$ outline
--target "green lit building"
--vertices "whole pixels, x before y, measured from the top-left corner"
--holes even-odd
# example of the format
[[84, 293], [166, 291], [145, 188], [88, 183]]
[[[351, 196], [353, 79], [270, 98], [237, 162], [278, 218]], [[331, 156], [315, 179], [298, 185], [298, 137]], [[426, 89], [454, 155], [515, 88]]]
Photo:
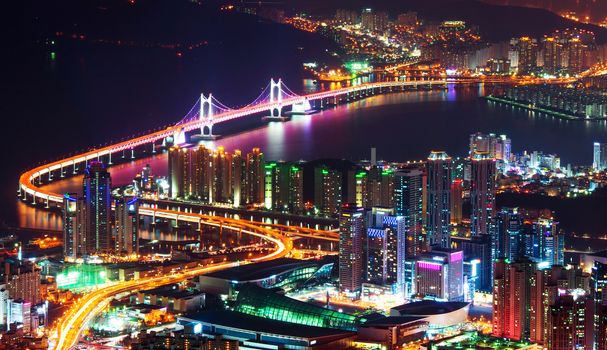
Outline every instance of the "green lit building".
[[288, 291], [307, 283], [316, 281], [320, 282], [330, 280], [334, 263], [334, 259], [329, 257], [321, 260], [301, 260], [286, 258], [277, 259], [269, 261], [252, 264], [247, 264], [232, 268], [213, 272], [199, 277], [199, 289], [205, 292], [216, 294], [227, 295], [233, 299], [241, 286], [251, 283], [263, 288], [279, 288]]
[[355, 316], [335, 311], [290, 298], [270, 290], [261, 288], [252, 284], [248, 284], [240, 288], [235, 308], [235, 311], [250, 315], [273, 320], [308, 326], [336, 329], [347, 331], [355, 331], [358, 325], [365, 322], [366, 320]]
[[68, 264], [63, 269], [56, 277], [57, 288], [64, 290], [68, 290], [75, 292], [97, 287], [108, 282], [108, 274], [105, 266], [97, 264]]
[[264, 197], [264, 207], [267, 209], [281, 212], [300, 213], [304, 210], [303, 195], [303, 168], [298, 164], [283, 162], [268, 162], [264, 168], [265, 174]]

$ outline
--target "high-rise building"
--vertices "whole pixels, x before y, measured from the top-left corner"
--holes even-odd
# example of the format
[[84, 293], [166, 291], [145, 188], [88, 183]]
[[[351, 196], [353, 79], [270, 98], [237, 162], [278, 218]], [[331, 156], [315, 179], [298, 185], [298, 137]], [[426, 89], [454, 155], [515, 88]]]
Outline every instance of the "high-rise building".
[[596, 349], [607, 350], [607, 322], [604, 322], [607, 317], [607, 264], [595, 260], [591, 270], [591, 279], [590, 283], [591, 295], [594, 301], [594, 317], [593, 326], [595, 338]]
[[169, 197], [174, 199], [177, 198], [182, 198], [188, 194], [189, 190], [186, 189], [187, 183], [186, 177], [189, 176], [187, 166], [188, 162], [187, 159], [189, 155], [188, 150], [177, 146], [169, 149], [168, 156]]
[[505, 259], [497, 259], [494, 264], [492, 326], [492, 336], [501, 337], [516, 340], [523, 340], [529, 338], [530, 326], [530, 313], [531, 291], [529, 281], [534, 273], [534, 264], [528, 260], [523, 260], [515, 262], [511, 262]]
[[450, 215], [451, 203], [450, 199], [451, 195], [452, 169], [452, 163], [451, 158], [445, 152], [439, 151], [432, 151], [427, 160], [427, 196], [426, 219], [426, 233], [429, 246], [439, 246], [443, 248], [450, 248], [450, 224], [451, 220]]
[[369, 203], [367, 190], [368, 188], [368, 173], [364, 170], [360, 170], [353, 173], [353, 175], [351, 171], [349, 176], [353, 176], [354, 199], [354, 203], [358, 206], [367, 208]]
[[478, 264], [476, 264], [477, 272], [476, 289], [488, 292], [492, 291], [492, 277], [491, 272], [493, 268], [492, 253], [492, 237], [488, 235], [483, 235], [481, 236], [473, 236], [468, 240], [464, 240], [461, 245], [466, 261], [479, 260]]
[[523, 257], [523, 224], [521, 215], [518, 210], [518, 208], [503, 208], [497, 213], [496, 228], [496, 236], [493, 242], [492, 250], [494, 254], [494, 258], [504, 258], [514, 261]]
[[548, 74], [555, 75], [559, 72], [558, 71], [561, 66], [560, 61], [560, 57], [562, 48], [561, 41], [558, 37], [544, 37], [542, 41], [543, 46], [543, 50], [544, 72]]
[[138, 254], [139, 250], [139, 203], [137, 197], [126, 197], [115, 200], [115, 229], [116, 233], [115, 240], [115, 250], [117, 254], [126, 254], [124, 255]]
[[246, 176], [246, 165], [240, 150], [235, 150], [232, 159], [232, 184], [233, 202], [234, 206], [239, 207], [246, 204], [245, 200], [246, 198], [244, 188], [245, 190]]
[[385, 207], [392, 207], [394, 200], [393, 196], [394, 194], [394, 172], [390, 169], [383, 169], [374, 165], [369, 171], [366, 177], [366, 182], [367, 186], [366, 193], [366, 200], [365, 207], [368, 208], [376, 206]]
[[364, 209], [348, 204], [344, 204], [341, 208], [339, 216], [339, 230], [340, 234], [339, 243], [339, 288], [340, 292], [349, 293], [355, 293], [359, 292], [363, 281], [363, 240], [365, 236], [365, 226]]
[[342, 175], [340, 171], [334, 170], [324, 166], [315, 168], [314, 185], [314, 204], [322, 215], [327, 216], [335, 215], [339, 210], [342, 200]]
[[463, 195], [464, 185], [462, 179], [454, 179], [451, 184], [451, 199], [450, 197], [451, 204], [450, 208], [451, 218], [451, 224], [457, 225], [461, 223], [463, 218], [462, 207], [463, 209]]
[[423, 205], [424, 179], [424, 172], [421, 168], [415, 167], [402, 169], [394, 173], [394, 201], [395, 215], [403, 217], [406, 227], [406, 255], [409, 257], [419, 256], [422, 252], [423, 238], [422, 231], [424, 211]]
[[521, 38], [513, 40], [515, 50], [518, 54], [518, 75], [528, 75], [534, 72], [537, 68], [538, 44], [536, 39], [532, 39], [528, 37], [521, 37]]
[[340, 23], [352, 25], [358, 23], [358, 14], [356, 11], [345, 9], [337, 9], [336, 11], [335, 20]]
[[587, 288], [588, 276], [581, 269], [573, 267], [568, 269], [562, 266], [555, 265], [549, 268], [539, 269], [534, 274], [529, 280], [531, 294], [530, 303], [530, 334], [529, 338], [532, 342], [547, 346], [550, 335], [549, 330], [550, 306], [554, 305], [559, 295], [564, 291], [572, 289], [582, 289], [588, 292]]
[[550, 306], [548, 324], [547, 348], [553, 350], [588, 349], [592, 349], [594, 341], [592, 325], [593, 315], [593, 300], [585, 295], [584, 291], [574, 290], [572, 291], [560, 291], [555, 303]]
[[27, 301], [35, 304], [42, 301], [42, 297], [40, 292], [41, 276], [41, 271], [35, 264], [28, 261], [13, 260], [6, 259], [4, 264], [5, 266], [4, 275], [6, 287], [8, 291], [9, 298], [16, 300], [19, 299]]
[[564, 242], [565, 238], [564, 234], [558, 227], [558, 222], [554, 221], [553, 218], [540, 217], [533, 222], [531, 232], [525, 235], [525, 255], [536, 262], [547, 266], [558, 265], [564, 265]]
[[295, 164], [283, 162], [270, 162], [265, 164], [265, 205], [266, 209], [271, 209], [277, 211], [300, 213], [303, 209], [303, 169], [299, 166]]
[[213, 184], [214, 193], [213, 194], [213, 201], [217, 203], [232, 203], [232, 158], [230, 154], [225, 151], [224, 147], [220, 146], [213, 154], [214, 179]]
[[491, 133], [489, 134], [477, 133], [470, 135], [470, 149], [469, 154], [472, 156], [477, 153], [487, 152], [497, 161], [497, 165], [500, 170], [503, 171], [507, 170], [507, 165], [510, 161], [512, 156], [511, 147], [511, 140], [505, 135], [498, 135]]
[[265, 166], [264, 156], [259, 148], [253, 148], [252, 152], [248, 153], [246, 159], [246, 170], [247, 178], [246, 182], [247, 190], [247, 203], [252, 204], [264, 204]]
[[361, 25], [363, 29], [370, 31], [382, 33], [388, 29], [389, 21], [389, 15], [385, 12], [377, 12], [370, 8], [362, 9], [361, 18]]
[[392, 285], [397, 284], [401, 291], [404, 284], [405, 236], [405, 224], [403, 218], [394, 216], [394, 210], [390, 208], [373, 207], [368, 213], [367, 222], [367, 231], [365, 248], [367, 261], [366, 268], [366, 277], [369, 282], [382, 285]]
[[416, 262], [416, 293], [420, 296], [424, 296], [451, 301], [463, 301], [464, 297], [463, 255], [463, 251], [445, 248], [435, 248], [430, 252], [422, 255]]
[[607, 143], [594, 142], [593, 147], [593, 169], [597, 171], [602, 171], [607, 169]]
[[470, 194], [472, 210], [471, 217], [471, 232], [473, 236], [484, 235], [494, 236], [494, 219], [496, 210], [495, 205], [496, 177], [496, 163], [494, 158], [487, 152], [478, 152], [472, 155], [471, 164], [471, 187]]
[[594, 339], [596, 346], [596, 350], [607, 350], [607, 305], [602, 304], [596, 305], [595, 302], [594, 323], [593, 327], [594, 335]]
[[82, 240], [83, 254], [90, 255], [101, 253], [106, 253], [112, 251], [110, 242], [111, 236], [111, 178], [109, 173], [101, 162], [95, 161], [91, 161], [85, 171], [83, 186], [83, 195], [85, 202], [85, 213], [86, 219], [83, 231], [84, 235]]
[[63, 236], [63, 249], [64, 257], [68, 259], [75, 259], [82, 254], [82, 239], [84, 234], [83, 229], [84, 231], [86, 217], [85, 212], [85, 203], [84, 198], [80, 197], [75, 193], [69, 193], [64, 196], [63, 217], [64, 221]]
[[[496, 181], [496, 162], [489, 152], [475, 152], [471, 157], [471, 175], [470, 190], [471, 212], [471, 234], [473, 237], [482, 236], [488, 237], [488, 242], [495, 241], [495, 218], [496, 210], [495, 203]], [[480, 287], [483, 289], [490, 288], [491, 281], [493, 280], [492, 274], [493, 266], [491, 259], [495, 254], [491, 248], [489, 257], [476, 257], [481, 259], [481, 267], [482, 273], [480, 280]], [[494, 247], [492, 243], [490, 247]]]

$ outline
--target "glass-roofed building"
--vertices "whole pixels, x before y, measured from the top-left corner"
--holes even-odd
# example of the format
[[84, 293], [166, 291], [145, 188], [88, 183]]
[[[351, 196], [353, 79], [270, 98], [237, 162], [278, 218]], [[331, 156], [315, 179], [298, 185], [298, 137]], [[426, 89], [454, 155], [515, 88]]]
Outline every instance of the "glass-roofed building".
[[235, 311], [251, 315], [279, 321], [292, 323], [309, 326], [337, 329], [349, 331], [355, 331], [358, 325], [365, 322], [365, 319], [352, 315], [328, 309], [290, 298], [266, 289], [261, 288], [253, 284], [248, 284], [240, 288], [235, 308]]

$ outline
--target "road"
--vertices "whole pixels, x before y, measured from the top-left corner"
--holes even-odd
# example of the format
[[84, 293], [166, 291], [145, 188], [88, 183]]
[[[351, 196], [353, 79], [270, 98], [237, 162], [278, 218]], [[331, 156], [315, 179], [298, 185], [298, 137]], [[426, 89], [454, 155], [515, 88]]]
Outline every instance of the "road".
[[[125, 292], [132, 293], [138, 290], [155, 288], [164, 285], [181, 282], [203, 274], [240, 265], [236, 262], [226, 262], [207, 266], [203, 266], [170, 274], [154, 276], [115, 284], [84, 295], [71, 306], [57, 323], [55, 328], [51, 332], [51, 339], [56, 339], [55, 345], [48, 348], [56, 350], [68, 350], [78, 343], [81, 333], [86, 327], [89, 320], [103, 311], [113, 297]], [[276, 249], [265, 256], [253, 260], [256, 261], [274, 259], [286, 256], [292, 250], [292, 241], [284, 233], [246, 222], [239, 224], [248, 226], [242, 232], [274, 242]], [[230, 227], [226, 225], [227, 228], [240, 229], [243, 227]]]

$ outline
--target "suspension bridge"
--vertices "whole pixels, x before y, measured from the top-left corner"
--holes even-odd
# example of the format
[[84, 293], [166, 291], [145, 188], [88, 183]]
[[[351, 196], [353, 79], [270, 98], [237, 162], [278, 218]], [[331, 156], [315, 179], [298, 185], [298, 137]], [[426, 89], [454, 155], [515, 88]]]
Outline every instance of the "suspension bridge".
[[62, 206], [64, 198], [61, 194], [54, 193], [39, 187], [44, 181], [51, 181], [56, 177], [63, 178], [69, 173], [75, 174], [91, 160], [103, 160], [107, 165], [112, 165], [112, 156], [120, 152], [124, 158], [125, 152], [130, 152], [130, 157], [134, 159], [136, 149], [151, 145], [151, 152], [156, 153], [157, 144], [169, 142], [176, 145], [186, 143], [186, 133], [201, 132], [195, 136], [205, 139], [214, 138], [213, 127], [220, 124], [259, 114], [270, 113], [264, 117], [270, 120], [283, 120], [287, 108], [292, 113], [305, 113], [378, 94], [412, 88], [429, 88], [446, 85], [444, 80], [405, 81], [401, 80], [363, 84], [303, 95], [298, 95], [288, 88], [281, 79], [272, 80], [254, 101], [241, 108], [231, 108], [222, 103], [213, 94], [202, 94], [182, 119], [172, 126], [124, 141], [98, 148], [73, 156], [36, 167], [22, 174], [19, 180], [18, 192], [24, 201], [31, 201], [32, 204], [43, 203], [48, 207], [52, 204], [56, 206]]

